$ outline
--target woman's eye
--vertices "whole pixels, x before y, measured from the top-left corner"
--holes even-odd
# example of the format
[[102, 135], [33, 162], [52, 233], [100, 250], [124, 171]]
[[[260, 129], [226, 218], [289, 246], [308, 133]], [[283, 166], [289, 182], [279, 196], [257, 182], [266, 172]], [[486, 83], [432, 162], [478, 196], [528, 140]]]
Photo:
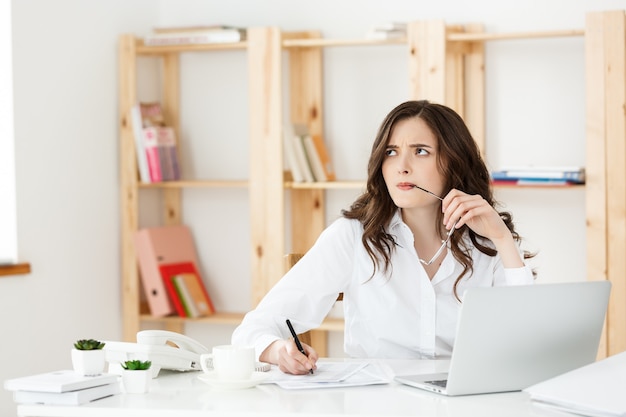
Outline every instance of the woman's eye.
[[397, 154], [396, 150], [394, 149], [388, 149], [385, 151], [385, 155], [388, 156], [393, 156]]
[[428, 155], [429, 153], [429, 151], [423, 148], [416, 148], [416, 155]]

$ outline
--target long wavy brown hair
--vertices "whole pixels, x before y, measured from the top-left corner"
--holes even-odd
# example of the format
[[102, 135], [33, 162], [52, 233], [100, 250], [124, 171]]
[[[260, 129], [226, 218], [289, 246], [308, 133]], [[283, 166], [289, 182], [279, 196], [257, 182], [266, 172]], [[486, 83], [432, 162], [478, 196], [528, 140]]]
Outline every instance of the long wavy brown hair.
[[[391, 254], [396, 245], [394, 237], [387, 233], [386, 229], [398, 208], [391, 198], [382, 174], [382, 165], [393, 129], [398, 122], [409, 118], [418, 117], [427, 124], [437, 139], [438, 148], [437, 157], [437, 167], [445, 180], [443, 196], [454, 188], [471, 195], [481, 195], [494, 209], [499, 204], [494, 198], [488, 170], [482, 158], [478, 147], [462, 118], [453, 110], [443, 105], [421, 100], [404, 102], [393, 109], [382, 122], [374, 142], [368, 164], [368, 176], [365, 192], [351, 205], [350, 209], [341, 211], [344, 217], [358, 220], [362, 223], [364, 230], [362, 242], [374, 266], [372, 277], [376, 270], [392, 271]], [[455, 297], [458, 283], [463, 276], [473, 272], [472, 248], [467, 246], [463, 238], [467, 234], [475, 248], [489, 256], [495, 256], [497, 251], [485, 243], [488, 239], [474, 232], [464, 224], [459, 230], [452, 234], [450, 244], [454, 258], [463, 265], [463, 270], [456, 280], [454, 286]], [[515, 230], [511, 213], [504, 211], [497, 211], [516, 241], [520, 242], [521, 238]], [[524, 260], [535, 256], [524, 250]], [[443, 213], [438, 213], [438, 220], [441, 225]]]

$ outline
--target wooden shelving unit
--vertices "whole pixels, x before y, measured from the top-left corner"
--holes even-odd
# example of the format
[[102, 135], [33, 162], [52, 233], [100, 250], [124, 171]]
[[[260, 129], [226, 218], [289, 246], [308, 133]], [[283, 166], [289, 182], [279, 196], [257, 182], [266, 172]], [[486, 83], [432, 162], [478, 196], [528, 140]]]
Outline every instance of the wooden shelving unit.
[[[340, 181], [325, 183], [294, 183], [286, 179], [282, 147], [282, 127], [289, 123], [305, 123], [312, 134], [323, 134], [324, 119], [322, 74], [324, 49], [332, 47], [381, 47], [406, 44], [409, 64], [408, 96], [443, 103], [455, 109], [466, 121], [484, 153], [485, 111], [484, 43], [496, 40], [583, 36], [587, 45], [588, 145], [587, 175], [588, 270], [590, 279], [610, 279], [614, 284], [606, 334], [603, 342], [602, 356], [626, 349], [626, 218], [626, 130], [623, 109], [626, 100], [624, 11], [589, 13], [585, 30], [574, 30], [489, 34], [479, 24], [447, 26], [442, 20], [410, 22], [406, 39], [387, 41], [322, 39], [318, 32], [286, 33], [275, 27], [249, 28], [247, 42], [228, 45], [204, 45], [148, 47], [129, 34], [120, 38], [120, 82], [122, 195], [122, 266], [124, 338], [133, 341], [140, 322], [163, 323], [168, 328], [181, 332], [186, 320], [174, 317], [159, 319], [139, 314], [139, 282], [131, 236], [138, 226], [138, 189], [161, 187], [165, 204], [165, 224], [181, 223], [180, 190], [187, 187], [248, 187], [251, 208], [251, 284], [254, 306], [283, 275], [283, 257], [286, 252], [305, 253], [326, 226], [325, 191], [336, 189], [361, 189], [365, 183], [358, 181]], [[141, 55], [161, 57], [163, 62], [164, 94], [163, 103], [167, 118], [179, 132], [179, 54], [186, 52], [207, 52], [224, 49], [238, 49], [247, 54], [249, 71], [250, 179], [242, 182], [206, 181], [187, 181], [148, 185], [138, 183], [132, 132], [127, 119], [128, 111], [136, 100], [137, 69], [136, 58]], [[330, 319], [314, 335], [314, 342], [321, 354], [325, 354], [326, 330], [342, 330], [341, 320]], [[219, 314], [194, 322], [237, 324], [242, 314]], [[283, 94], [283, 61], [286, 51], [290, 84], [287, 95]], [[287, 96], [291, 121], [283, 118], [283, 99]], [[285, 212], [287, 199], [291, 212], [289, 216]], [[290, 239], [284, 238], [290, 229]], [[290, 217], [291, 225], [284, 223]]]

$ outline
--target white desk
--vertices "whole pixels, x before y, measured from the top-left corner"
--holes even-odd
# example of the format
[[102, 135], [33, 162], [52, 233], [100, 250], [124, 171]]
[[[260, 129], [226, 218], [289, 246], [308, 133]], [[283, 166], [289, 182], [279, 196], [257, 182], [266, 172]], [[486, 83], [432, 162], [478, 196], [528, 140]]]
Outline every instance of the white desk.
[[[39, 416], [72, 417], [210, 417], [215, 416], [238, 417], [256, 416], [279, 417], [291, 416], [302, 417], [374, 416], [397, 417], [404, 416], [489, 417], [555, 416], [548, 411], [538, 408], [531, 403], [527, 394], [520, 392], [454, 397], [447, 397], [406, 386], [393, 382], [387, 385], [303, 390], [285, 390], [273, 384], [263, 384], [251, 389], [227, 391], [214, 390], [197, 378], [199, 372], [173, 373], [163, 371], [154, 381], [148, 394], [121, 394], [79, 406], [18, 405], [18, 416], [29, 417]], [[420, 372], [438, 372], [447, 369], [448, 361], [385, 361], [396, 375]]]

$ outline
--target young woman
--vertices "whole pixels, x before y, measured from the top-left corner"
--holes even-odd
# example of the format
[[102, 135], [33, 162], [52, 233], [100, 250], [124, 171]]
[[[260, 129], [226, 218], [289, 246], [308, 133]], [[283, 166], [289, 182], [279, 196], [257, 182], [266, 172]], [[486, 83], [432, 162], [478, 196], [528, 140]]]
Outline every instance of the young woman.
[[461, 117], [448, 107], [424, 101], [408, 101], [394, 108], [384, 120], [375, 139], [369, 161], [366, 191], [322, 233], [315, 244], [244, 319], [233, 335], [232, 343], [254, 345], [260, 360], [278, 365], [283, 372], [302, 375], [314, 368], [319, 355], [309, 346], [304, 345], [307, 356], [299, 352], [285, 323], [288, 318], [298, 333], [317, 327], [331, 309], [338, 293], [343, 292], [345, 324], [344, 350], [350, 357], [415, 358], [449, 356], [452, 352], [458, 315], [465, 290], [469, 287], [526, 284], [533, 283], [533, 272], [523, 261], [532, 256], [519, 248], [520, 238], [515, 230], [510, 213], [497, 211], [490, 183], [490, 177], [476, 144]]

